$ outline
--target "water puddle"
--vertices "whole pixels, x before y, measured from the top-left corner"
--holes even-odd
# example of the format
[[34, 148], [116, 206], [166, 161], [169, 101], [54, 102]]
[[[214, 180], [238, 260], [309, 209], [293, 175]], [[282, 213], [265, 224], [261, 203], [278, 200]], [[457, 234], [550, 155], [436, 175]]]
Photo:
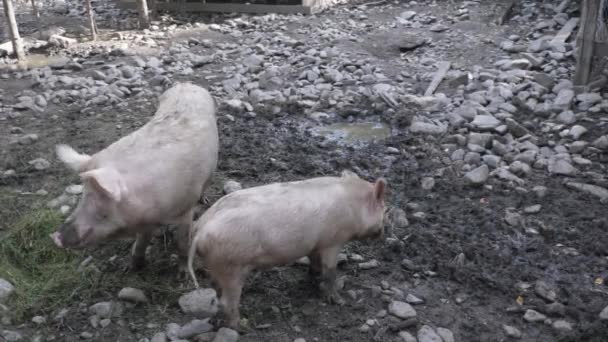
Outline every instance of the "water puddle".
[[362, 123], [338, 123], [314, 128], [313, 132], [319, 135], [322, 135], [332, 140], [338, 140], [347, 143], [362, 143], [385, 139], [391, 135], [391, 130], [388, 125], [381, 123], [364, 122]]

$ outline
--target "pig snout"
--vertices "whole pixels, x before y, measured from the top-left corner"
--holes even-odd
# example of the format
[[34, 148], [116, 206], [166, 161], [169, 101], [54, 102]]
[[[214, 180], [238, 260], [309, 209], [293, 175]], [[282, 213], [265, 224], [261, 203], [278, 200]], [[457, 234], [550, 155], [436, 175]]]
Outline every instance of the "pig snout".
[[58, 231], [51, 234], [50, 233], [50, 238], [54, 241], [55, 245], [60, 248], [64, 248], [63, 243], [61, 239], [61, 235], [59, 231]]

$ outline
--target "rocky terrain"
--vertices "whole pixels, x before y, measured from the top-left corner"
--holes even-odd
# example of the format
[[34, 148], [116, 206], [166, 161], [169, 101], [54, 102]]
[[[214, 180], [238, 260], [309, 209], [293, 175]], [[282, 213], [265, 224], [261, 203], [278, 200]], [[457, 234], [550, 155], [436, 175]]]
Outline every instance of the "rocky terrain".
[[[211, 203], [236, 188], [352, 171], [367, 179], [387, 177], [389, 192], [385, 241], [349, 244], [341, 256], [340, 281], [347, 304], [342, 307], [323, 303], [307, 279], [305, 261], [259, 273], [247, 280], [240, 310], [251, 330], [242, 334], [221, 327], [214, 290], [194, 290], [192, 281], [179, 279], [170, 231], [159, 233], [148, 252], [149, 266], [136, 275], [122, 272], [129, 259], [129, 242], [116, 242], [71, 255], [76, 262], [63, 267], [81, 275], [83, 281], [58, 300], [49, 292], [34, 300], [35, 304], [25, 309], [19, 300], [32, 285], [21, 281], [9, 269], [0, 271], [0, 341], [401, 341], [435, 342], [464, 341], [606, 341], [608, 337], [608, 218], [605, 211], [608, 199], [608, 95], [598, 90], [573, 86], [575, 35], [580, 11], [577, 2], [521, 0], [504, 26], [494, 24], [506, 5], [487, 0], [459, 1], [347, 2], [316, 15], [160, 15], [149, 30], [136, 31], [137, 15], [106, 2], [93, 2], [100, 30], [100, 40], [88, 42], [83, 5], [76, 1], [41, 1], [43, 33], [24, 4], [18, 5], [18, 20], [30, 54], [25, 66], [3, 56], [0, 74], [0, 238], [8, 240], [17, 221], [47, 207], [64, 216], [71, 211], [83, 189], [76, 178], [53, 155], [55, 143], [65, 143], [91, 154], [144, 124], [155, 111], [158, 95], [175, 82], [188, 81], [207, 87], [219, 102], [220, 162], [208, 199]], [[427, 89], [436, 77], [438, 89]], [[207, 288], [209, 280], [198, 273]]]

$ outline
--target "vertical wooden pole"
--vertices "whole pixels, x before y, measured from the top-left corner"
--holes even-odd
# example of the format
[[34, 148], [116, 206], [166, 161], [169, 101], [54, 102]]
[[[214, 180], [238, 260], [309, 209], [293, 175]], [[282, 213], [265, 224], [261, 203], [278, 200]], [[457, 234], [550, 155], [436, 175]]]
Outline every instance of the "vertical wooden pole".
[[577, 57], [576, 72], [574, 80], [574, 85], [585, 85], [589, 82], [594, 54], [595, 36], [598, 17], [600, 13], [600, 6], [601, 0], [583, 0], [582, 6], [581, 23], [577, 39]]
[[3, 0], [4, 10], [8, 25], [9, 33], [13, 48], [13, 52], [18, 60], [23, 60], [25, 56], [24, 48], [23, 47], [23, 43], [20, 37], [17, 24], [13, 6], [12, 0]]
[[150, 22], [148, 10], [147, 0], [137, 0], [137, 5], [139, 13], [139, 25], [140, 29], [148, 29], [150, 26]]
[[94, 42], [97, 38], [97, 30], [95, 21], [94, 12], [91, 4], [91, 0], [86, 0], [86, 8], [87, 14], [89, 21], [89, 26], [91, 33], [91, 38]]

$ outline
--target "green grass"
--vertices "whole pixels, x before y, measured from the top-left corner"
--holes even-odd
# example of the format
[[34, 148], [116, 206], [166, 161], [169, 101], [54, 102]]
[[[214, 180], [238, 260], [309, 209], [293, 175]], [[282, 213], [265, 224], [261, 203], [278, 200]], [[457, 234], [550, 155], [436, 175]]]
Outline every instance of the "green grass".
[[16, 293], [10, 299], [9, 303], [16, 319], [21, 318], [31, 310], [52, 310], [65, 303], [79, 288], [86, 287], [89, 279], [86, 274], [77, 271], [78, 262], [81, 258], [79, 253], [60, 249], [55, 246], [49, 236], [58, 226], [62, 220], [60, 216], [51, 210], [40, 210], [32, 213], [19, 220], [8, 232], [0, 242], [0, 277], [7, 279], [15, 285]]
[[[38, 209], [22, 217], [4, 235], [0, 236], [0, 277], [9, 280], [15, 287], [15, 294], [10, 297], [8, 304], [16, 321], [21, 321], [33, 315], [50, 314], [58, 309], [68, 307], [81, 302], [87, 302], [92, 304], [91, 300], [115, 300], [117, 292], [123, 287], [135, 287], [143, 290], [156, 303], [163, 302], [170, 305], [176, 303], [178, 296], [184, 291], [178, 289], [175, 282], [174, 271], [165, 258], [158, 260], [155, 265], [150, 265], [140, 274], [127, 273], [114, 269], [103, 272], [98, 269], [99, 264], [94, 261], [95, 267], [87, 267], [83, 270], [79, 270], [79, 265], [85, 257], [85, 252], [57, 248], [49, 236], [64, 220], [56, 211]], [[102, 249], [111, 252], [112, 246], [107, 246]]]

